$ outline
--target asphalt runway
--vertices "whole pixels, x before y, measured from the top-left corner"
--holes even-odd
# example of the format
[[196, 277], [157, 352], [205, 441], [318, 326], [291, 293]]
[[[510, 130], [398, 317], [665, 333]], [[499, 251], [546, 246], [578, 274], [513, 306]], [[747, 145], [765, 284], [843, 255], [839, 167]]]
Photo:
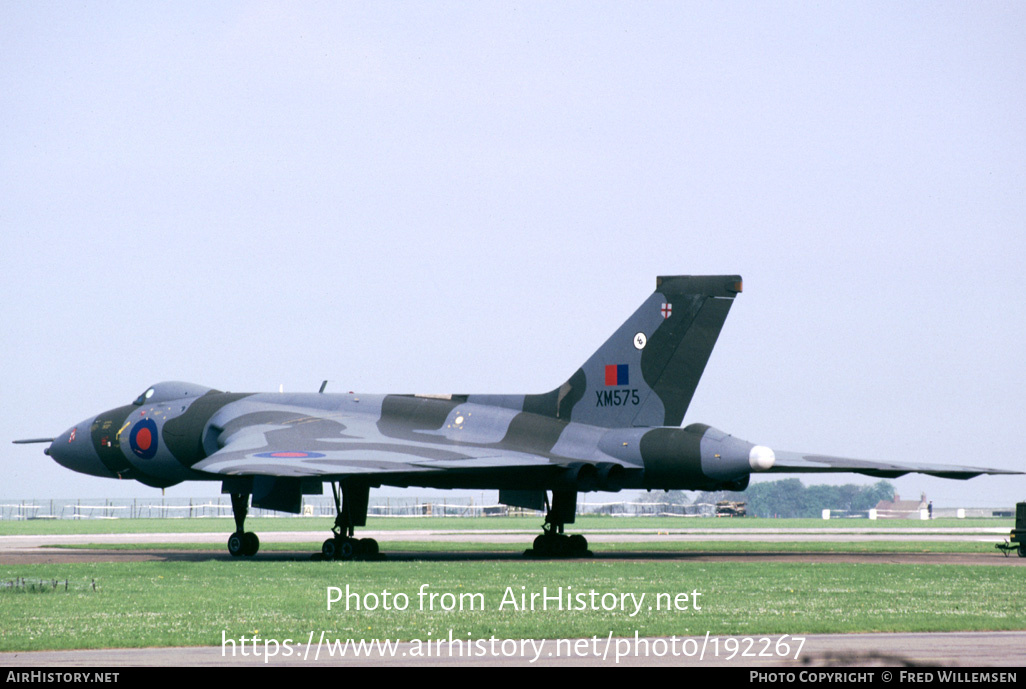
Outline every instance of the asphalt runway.
[[[0, 666], [42, 667], [197, 666], [259, 666], [300, 668], [318, 666], [428, 667], [587, 666], [765, 667], [772, 669], [860, 667], [1026, 667], [1026, 632], [825, 634], [786, 638], [787, 657], [777, 656], [773, 648], [782, 637], [674, 637], [667, 639], [630, 639], [544, 640], [523, 644], [496, 644], [496, 653], [480, 654], [447, 646], [427, 657], [417, 657], [414, 643], [400, 643], [387, 652], [375, 652], [359, 657], [327, 657], [326, 650], [300, 643], [289, 658], [266, 658], [251, 651], [244, 657], [239, 649], [208, 647], [0, 653]], [[804, 639], [799, 650], [797, 638]]]
[[[957, 541], [999, 543], [1007, 533], [1007, 528], [867, 528], [850, 528], [774, 529], [675, 529], [669, 532], [650, 530], [581, 530], [591, 544], [611, 542], [637, 544], [636, 550], [593, 553], [592, 559], [606, 560], [761, 561], [792, 562], [830, 562], [1026, 566], [1026, 558], [1006, 557], [997, 550], [986, 554], [954, 553], [737, 552], [653, 551], [645, 549], [645, 543], [686, 542], [842, 542], [891, 541], [944, 542]], [[175, 544], [200, 543], [226, 544], [226, 533], [197, 532], [193, 533], [144, 533], [13, 536], [0, 536], [0, 564], [78, 562], [232, 560], [226, 549], [201, 551], [176, 549]], [[418, 541], [516, 543], [529, 547], [537, 531], [438, 530], [360, 530], [357, 536], [378, 539], [384, 559], [400, 561], [518, 560], [524, 557], [522, 551], [405, 552], [388, 548], [389, 541]], [[260, 532], [261, 543], [318, 543], [328, 534], [315, 531]], [[298, 548], [294, 550], [262, 550], [256, 557], [263, 560], [293, 561], [319, 558], [319, 551]], [[58, 547], [72, 545], [120, 545], [124, 544], [167, 544], [167, 548], [140, 550], [71, 549]]]
[[[950, 527], [883, 527], [879, 528], [841, 527], [816, 528], [770, 528], [748, 529], [733, 528], [643, 529], [570, 529], [574, 533], [582, 533], [592, 543], [613, 542], [645, 543], [658, 542], [742, 541], [749, 542], [795, 542], [926, 541], [947, 542], [955, 541], [996, 543], [1008, 536], [1009, 528], [991, 527], [954, 528]], [[229, 532], [191, 532], [187, 533], [118, 533], [63, 535], [14, 535], [0, 536], [0, 556], [8, 552], [51, 546], [82, 544], [226, 543]], [[374, 538], [381, 542], [400, 541], [519, 543], [529, 545], [541, 528], [535, 530], [407, 529], [381, 530], [359, 529], [356, 535], [361, 538]], [[261, 543], [318, 543], [331, 534], [325, 531], [262, 531], [258, 533]]]
[[[730, 666], [794, 668], [877, 666], [1026, 666], [1026, 631], [988, 632], [808, 635], [797, 658], [754, 653], [772, 647], [780, 637], [719, 637], [716, 654], [686, 655], [704, 641], [708, 651], [710, 641], [697, 636], [693, 641], [657, 639], [561, 640], [567, 644], [558, 648], [554, 639], [541, 648], [527, 646], [513, 651], [501, 646], [481, 655], [457, 657], [443, 652], [427, 657], [414, 657], [411, 644], [399, 644], [390, 650], [357, 657], [313, 657], [314, 652], [305, 648], [288, 658], [223, 653], [221, 648], [172, 648], [0, 653], [0, 665], [28, 667], [207, 666], [262, 665], [300, 667], [312, 665], [382, 666], [591, 666], [602, 664], [625, 666]], [[678, 560], [684, 562], [815, 562], [984, 565], [1012, 567], [1026, 567], [1026, 558], [1006, 557], [996, 550], [987, 554], [944, 553], [652, 552], [645, 549], [646, 542], [687, 541], [843, 541], [965, 540], [998, 543], [1006, 532], [1000, 529], [823, 529], [779, 530], [687, 530], [670, 533], [632, 531], [585, 533], [591, 543], [612, 541], [638, 544], [635, 551], [594, 553], [592, 560]], [[175, 543], [224, 543], [226, 533], [143, 533], [46, 536], [0, 536], [0, 564], [84, 562], [232, 560], [226, 550], [192, 551], [175, 549]], [[398, 531], [376, 532], [363, 530], [357, 535], [379, 539], [385, 559], [392, 561], [505, 561], [526, 559], [522, 552], [389, 552], [388, 541], [457, 541], [529, 544], [535, 532], [443, 531]], [[62, 549], [56, 545], [125, 543], [167, 544], [166, 548], [142, 551]], [[319, 532], [269, 532], [259, 534], [263, 543], [313, 543], [325, 536]], [[255, 559], [271, 561], [318, 560], [319, 554], [299, 548], [285, 551], [261, 551]], [[639, 651], [613, 660], [608, 649], [627, 648]], [[571, 647], [575, 653], [561, 653]]]
[[[964, 553], [804, 553], [743, 551], [703, 552], [675, 552], [647, 551], [640, 548], [634, 551], [596, 552], [584, 559], [608, 561], [753, 562], [832, 563], [859, 563], [933, 565], [984, 565], [1026, 567], [1026, 558], [1006, 557], [998, 552], [981, 555]], [[136, 551], [89, 549], [82, 550], [43, 548], [31, 551], [0, 552], [0, 564], [15, 564], [159, 561], [174, 562], [230, 561], [234, 559], [225, 551], [194, 551], [167, 549]], [[526, 559], [523, 552], [493, 551], [436, 552], [389, 551], [385, 543], [379, 559], [398, 562], [407, 561], [517, 561]], [[260, 551], [255, 560], [287, 562], [321, 560], [320, 552], [297, 551]]]

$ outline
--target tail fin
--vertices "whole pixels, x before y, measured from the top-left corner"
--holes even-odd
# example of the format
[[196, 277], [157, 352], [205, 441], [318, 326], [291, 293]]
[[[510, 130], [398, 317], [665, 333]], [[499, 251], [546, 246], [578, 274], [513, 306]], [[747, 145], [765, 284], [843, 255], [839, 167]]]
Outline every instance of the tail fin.
[[725, 276], [680, 276], [658, 277], [656, 290], [641, 306], [588, 360], [566, 383], [549, 393], [525, 396], [523, 411], [605, 427], [680, 426], [734, 299], [742, 289], [741, 276]]

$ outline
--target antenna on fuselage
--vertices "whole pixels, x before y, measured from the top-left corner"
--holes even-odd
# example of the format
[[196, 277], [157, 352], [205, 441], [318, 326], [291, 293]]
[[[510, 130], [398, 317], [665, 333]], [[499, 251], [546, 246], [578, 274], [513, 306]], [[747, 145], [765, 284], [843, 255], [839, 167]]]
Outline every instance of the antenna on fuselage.
[[319, 389], [319, 393], [323, 394], [329, 381], [328, 380], [324, 380], [321, 385]]

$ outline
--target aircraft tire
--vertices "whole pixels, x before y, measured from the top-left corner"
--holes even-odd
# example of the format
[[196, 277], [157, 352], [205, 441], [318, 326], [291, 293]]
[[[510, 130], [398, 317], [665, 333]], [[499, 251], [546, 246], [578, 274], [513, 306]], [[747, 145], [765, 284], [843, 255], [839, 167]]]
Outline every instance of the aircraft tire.
[[334, 560], [337, 556], [338, 551], [336, 542], [334, 538], [329, 538], [322, 543], [322, 555], [325, 560]]
[[230, 534], [227, 544], [228, 550], [231, 556], [236, 557], [244, 556], [244, 541], [243, 534], [237, 533]]
[[242, 555], [247, 556], [253, 556], [258, 552], [260, 543], [257, 535], [252, 532], [247, 532], [243, 534], [242, 541], [243, 542]]
[[376, 540], [371, 538], [360, 539], [360, 543], [363, 555], [372, 557], [378, 555], [379, 551], [379, 546]]
[[574, 555], [578, 555], [583, 554], [587, 551], [588, 545], [586, 538], [583, 535], [577, 534], [569, 536], [568, 545], [569, 554]]
[[356, 549], [355, 549], [353, 540], [348, 538], [340, 538], [337, 544], [337, 552], [336, 559], [343, 560], [349, 560], [354, 557]]
[[1026, 544], [1018, 546], [1018, 556], [1024, 558], [1026, 558]]
[[554, 534], [550, 533], [541, 535], [536, 538], [534, 544], [535, 554], [547, 557], [563, 557], [571, 553], [570, 538], [561, 534]]

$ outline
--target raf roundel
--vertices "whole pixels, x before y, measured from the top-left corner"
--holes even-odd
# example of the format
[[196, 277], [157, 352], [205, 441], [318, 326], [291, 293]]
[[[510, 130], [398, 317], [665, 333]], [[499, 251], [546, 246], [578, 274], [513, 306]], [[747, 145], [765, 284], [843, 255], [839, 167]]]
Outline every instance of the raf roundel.
[[139, 457], [145, 459], [150, 459], [154, 457], [157, 451], [158, 443], [158, 437], [156, 423], [151, 419], [147, 418], [136, 423], [131, 432], [129, 439], [131, 450]]

